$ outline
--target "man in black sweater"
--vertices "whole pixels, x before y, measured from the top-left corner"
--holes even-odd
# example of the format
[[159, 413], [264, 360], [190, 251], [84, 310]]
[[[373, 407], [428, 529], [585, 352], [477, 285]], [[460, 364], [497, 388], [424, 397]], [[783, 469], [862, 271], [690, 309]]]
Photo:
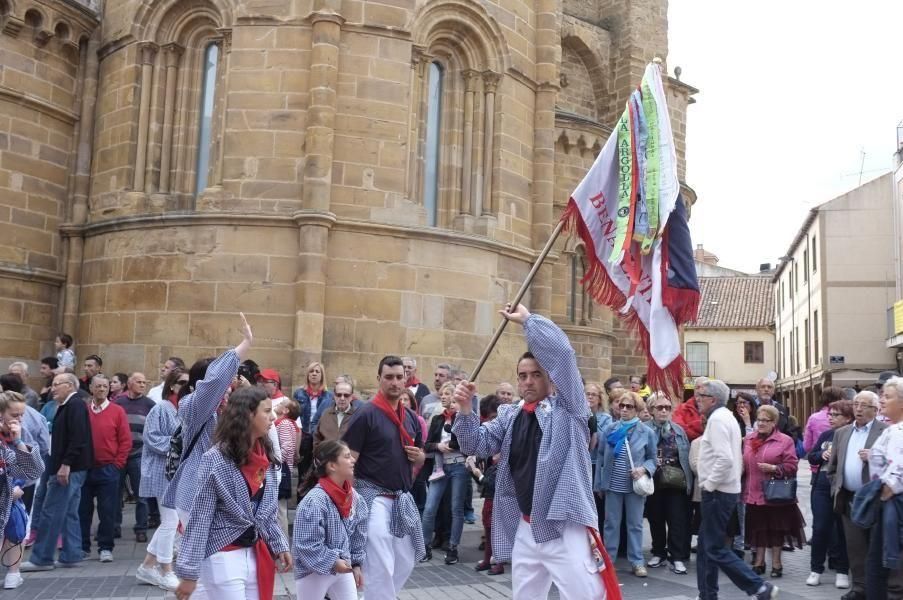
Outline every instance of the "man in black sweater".
[[93, 445], [87, 406], [78, 393], [79, 381], [73, 373], [63, 373], [55, 376], [52, 385], [52, 395], [59, 405], [54, 418], [51, 444], [50, 461], [46, 468], [48, 473], [46, 497], [40, 515], [35, 515], [32, 526], [38, 533], [38, 539], [33, 548], [30, 561], [21, 564], [21, 571], [45, 571], [54, 569], [57, 540], [62, 533], [63, 546], [59, 556], [59, 566], [72, 566], [83, 559], [79, 517], [79, 506], [82, 486], [88, 469], [93, 465]]

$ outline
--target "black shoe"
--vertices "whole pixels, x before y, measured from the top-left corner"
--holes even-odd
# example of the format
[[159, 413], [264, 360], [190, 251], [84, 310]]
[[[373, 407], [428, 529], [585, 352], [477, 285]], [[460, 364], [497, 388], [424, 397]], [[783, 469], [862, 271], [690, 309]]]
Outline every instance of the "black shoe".
[[135, 539], [137, 543], [146, 543], [147, 541], [147, 537], [146, 532], [140, 531], [142, 532], [136, 532], [135, 535]]
[[764, 563], [761, 565], [754, 565], [752, 566], [752, 570], [755, 574], [760, 575], [764, 574], [766, 569], [766, 567]]
[[773, 567], [770, 574], [772, 578], [780, 578], [782, 577], [783, 569], [782, 567]]
[[763, 589], [752, 596], [754, 598], [757, 600], [770, 600], [774, 599], [778, 597], [779, 588], [768, 582], [763, 583]]
[[457, 546], [450, 545], [448, 550], [444, 561], [446, 565], [452, 565], [458, 563], [459, 561]]
[[429, 546], [426, 549], [426, 555], [418, 562], [425, 563], [423, 562], [428, 562], [432, 560], [432, 550]]

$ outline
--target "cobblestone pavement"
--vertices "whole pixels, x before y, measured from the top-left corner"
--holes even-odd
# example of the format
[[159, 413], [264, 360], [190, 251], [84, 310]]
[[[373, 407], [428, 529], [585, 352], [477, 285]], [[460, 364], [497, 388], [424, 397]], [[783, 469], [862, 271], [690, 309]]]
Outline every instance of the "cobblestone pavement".
[[[134, 577], [136, 569], [144, 555], [144, 545], [135, 544], [132, 532], [126, 526], [123, 539], [117, 541], [114, 563], [102, 564], [95, 560], [86, 561], [75, 569], [58, 569], [52, 572], [25, 574], [26, 583], [15, 591], [0, 591], [0, 600], [73, 600], [90, 599], [129, 600], [164, 598], [164, 591], [140, 583]], [[483, 555], [475, 549], [479, 543], [481, 530], [476, 526], [466, 526], [461, 546], [461, 563], [453, 566], [444, 565], [442, 551], [435, 552], [433, 562], [417, 566], [398, 600], [450, 600], [505, 599], [511, 597], [510, 573], [493, 577], [473, 571], [473, 566]], [[625, 598], [631, 600], [693, 600], [696, 596], [695, 562], [691, 560], [689, 575], [678, 576], [665, 569], [650, 569], [648, 578], [641, 580], [629, 574], [629, 566], [623, 559], [616, 564]], [[784, 578], [775, 581], [781, 588], [781, 600], [838, 600], [843, 592], [833, 587], [833, 573], [827, 572], [823, 577], [824, 583], [818, 587], [807, 587], [804, 582], [809, 572], [809, 551], [808, 547], [784, 555]], [[807, 467], [801, 463], [799, 486], [800, 507], [809, 522], [809, 480]], [[747, 597], [722, 577], [720, 599], [737, 600]], [[294, 599], [294, 584], [288, 574], [277, 586], [277, 597]], [[133, 516], [132, 505], [126, 505], [125, 519]], [[554, 587], [549, 599], [558, 599]], [[649, 548], [648, 528], [644, 547]], [[166, 598], [174, 598], [174, 594], [166, 594]]]

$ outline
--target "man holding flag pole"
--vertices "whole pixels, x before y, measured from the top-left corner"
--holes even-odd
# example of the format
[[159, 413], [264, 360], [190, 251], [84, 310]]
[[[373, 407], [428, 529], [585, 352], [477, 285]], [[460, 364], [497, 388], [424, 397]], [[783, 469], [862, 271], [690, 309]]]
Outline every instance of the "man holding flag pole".
[[522, 404], [501, 408], [496, 419], [482, 425], [469, 409], [476, 386], [469, 381], [460, 383], [454, 395], [461, 409], [452, 428], [464, 453], [486, 457], [500, 452], [492, 525], [493, 545], [498, 561], [512, 561], [513, 600], [545, 599], [553, 581], [565, 600], [619, 600], [621, 595], [614, 569], [599, 536], [587, 452], [589, 414], [575, 354], [565, 334], [547, 318], [531, 314], [520, 302], [561, 231], [576, 231], [586, 246], [590, 266], [582, 283], [596, 301], [617, 311], [636, 333], [648, 360], [649, 385], [655, 390], [679, 390], [687, 367], [681, 356], [679, 326], [696, 318], [699, 297], [685, 208], [679, 194], [676, 154], [661, 77], [660, 60], [648, 65], [641, 84], [628, 101], [621, 119], [591, 168], [571, 196], [568, 207], [514, 299], [501, 312], [503, 319], [473, 372], [474, 381], [509, 320], [523, 325], [529, 348], [516, 365]]

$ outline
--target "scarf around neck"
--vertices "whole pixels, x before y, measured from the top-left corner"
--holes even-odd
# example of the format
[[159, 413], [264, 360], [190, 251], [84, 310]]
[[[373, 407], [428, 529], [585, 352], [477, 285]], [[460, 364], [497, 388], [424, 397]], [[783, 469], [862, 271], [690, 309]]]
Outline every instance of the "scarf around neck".
[[620, 453], [625, 443], [630, 432], [639, 421], [639, 417], [635, 417], [626, 421], [620, 421], [619, 427], [613, 428], [607, 437], [607, 443], [614, 449], [615, 455]]
[[261, 440], [257, 440], [249, 453], [247, 461], [244, 465], [240, 466], [240, 470], [249, 487], [251, 496], [255, 496], [262, 486], [265, 480], [267, 470], [270, 466], [270, 462]]
[[406, 382], [406, 387], [414, 387], [418, 386], [422, 382], [415, 376], [410, 377]]
[[319, 478], [318, 483], [328, 495], [338, 510], [340, 515], [343, 519], [347, 519], [350, 515], [353, 503], [353, 490], [350, 481], [345, 481], [342, 486], [337, 485], [329, 476]]
[[457, 413], [457, 411], [451, 411], [450, 409], [446, 409], [442, 412], [445, 422], [446, 423], [450, 423], [453, 421], [454, 417]]
[[402, 446], [414, 446], [414, 440], [404, 427], [405, 409], [399, 400], [397, 408], [393, 410], [380, 390], [374, 397], [371, 402], [391, 420], [398, 430]]

